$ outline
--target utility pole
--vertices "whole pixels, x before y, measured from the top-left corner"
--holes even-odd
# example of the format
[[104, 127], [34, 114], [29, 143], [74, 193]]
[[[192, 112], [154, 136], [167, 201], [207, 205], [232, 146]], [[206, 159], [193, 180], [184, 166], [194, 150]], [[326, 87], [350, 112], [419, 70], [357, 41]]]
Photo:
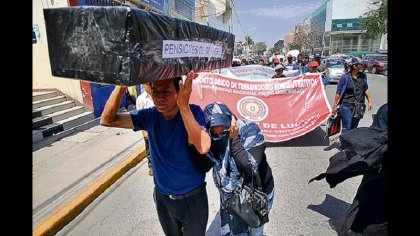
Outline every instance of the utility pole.
[[245, 47], [246, 45], [245, 50], [245, 54], [246, 58], [248, 58], [249, 48], [249, 35], [246, 35], [245, 38]]
[[235, 0], [230, 0], [230, 7], [231, 7], [230, 11], [231, 17], [230, 15], [230, 20], [229, 33], [232, 33], [233, 35], [233, 1]]

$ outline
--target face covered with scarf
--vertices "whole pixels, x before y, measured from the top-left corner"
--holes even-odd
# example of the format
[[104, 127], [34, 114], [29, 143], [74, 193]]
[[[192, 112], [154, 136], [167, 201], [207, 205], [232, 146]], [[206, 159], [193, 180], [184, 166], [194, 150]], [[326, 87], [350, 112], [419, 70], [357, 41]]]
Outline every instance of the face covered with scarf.
[[220, 158], [225, 155], [226, 149], [229, 143], [229, 133], [231, 125], [232, 119], [232, 113], [228, 107], [222, 103], [218, 102], [209, 104], [205, 107], [204, 112], [204, 116], [206, 124], [208, 128], [211, 139], [211, 149], [212, 153], [216, 156]]

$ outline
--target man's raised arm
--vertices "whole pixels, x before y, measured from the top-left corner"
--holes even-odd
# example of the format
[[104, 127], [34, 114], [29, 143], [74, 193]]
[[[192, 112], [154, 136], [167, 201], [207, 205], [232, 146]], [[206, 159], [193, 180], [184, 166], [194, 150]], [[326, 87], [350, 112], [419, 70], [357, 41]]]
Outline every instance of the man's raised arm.
[[206, 154], [210, 149], [211, 140], [208, 134], [199, 124], [195, 119], [191, 111], [189, 104], [189, 100], [192, 90], [192, 81], [194, 76], [194, 72], [192, 71], [187, 74], [187, 77], [184, 84], [182, 83], [182, 79], [179, 83], [180, 91], [179, 89], [177, 101], [184, 124], [188, 134], [189, 143], [192, 143], [200, 154]]
[[104, 126], [113, 127], [133, 129], [134, 127], [131, 117], [131, 115], [127, 112], [117, 114], [120, 106], [121, 100], [126, 90], [126, 86], [115, 86], [115, 88], [108, 99], [106, 103], [103, 111], [101, 117], [100, 124]]

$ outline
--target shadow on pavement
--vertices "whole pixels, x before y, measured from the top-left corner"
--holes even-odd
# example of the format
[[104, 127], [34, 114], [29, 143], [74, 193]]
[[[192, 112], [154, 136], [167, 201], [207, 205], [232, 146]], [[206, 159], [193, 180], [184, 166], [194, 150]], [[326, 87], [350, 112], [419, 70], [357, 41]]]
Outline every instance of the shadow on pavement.
[[307, 209], [308, 208], [321, 214], [329, 218], [334, 221], [343, 217], [350, 206], [351, 204], [339, 199], [335, 198], [335, 197], [328, 194], [326, 194], [326, 196], [324, 200], [321, 204], [317, 205], [308, 205]]
[[52, 136], [48, 137], [45, 138], [37, 142], [33, 143], [32, 151], [34, 152], [42, 148], [49, 146], [53, 143], [59, 140], [72, 134], [76, 134], [80, 132], [82, 132], [95, 126], [99, 125], [100, 119], [101, 118], [97, 118], [93, 120], [86, 123], [64, 131]]
[[329, 146], [330, 142], [329, 138], [324, 138], [326, 133], [325, 132], [325, 126], [320, 125], [316, 128], [308, 133], [304, 135], [287, 141], [274, 143], [266, 142], [266, 146], [269, 147], [299, 147], [318, 146]]

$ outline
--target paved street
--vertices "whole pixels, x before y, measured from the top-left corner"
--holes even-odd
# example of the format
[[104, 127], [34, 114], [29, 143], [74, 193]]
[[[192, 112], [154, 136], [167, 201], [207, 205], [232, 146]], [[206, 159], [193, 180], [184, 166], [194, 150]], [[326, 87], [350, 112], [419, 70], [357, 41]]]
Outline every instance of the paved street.
[[[194, 83], [190, 102], [202, 106], [221, 98], [230, 107], [241, 113], [234, 115], [262, 121], [266, 140], [287, 139], [303, 130], [311, 131], [299, 137], [283, 142], [267, 142], [265, 153], [274, 178], [274, 201], [263, 236], [335, 236], [334, 222], [344, 216], [352, 203], [363, 176], [358, 176], [348, 179], [331, 189], [325, 178], [319, 181], [308, 182], [328, 169], [330, 158], [338, 152], [339, 133], [332, 137], [326, 137], [328, 109], [313, 102], [325, 96], [332, 109], [337, 83], [326, 85], [320, 80], [317, 88], [312, 87], [314, 77], [297, 81], [286, 81], [288, 77], [305, 72], [329, 73], [334, 82], [345, 71], [363, 70], [388, 74], [388, 1], [354, 0], [268, 0], [264, 1], [244, 0], [181, 0], [93, 0], [45, 0], [32, 1], [32, 235], [85, 236], [164, 236], [153, 198], [155, 183], [149, 172], [146, 156], [145, 139], [141, 132], [119, 127], [129, 127], [126, 118], [116, 119], [115, 110], [129, 110], [133, 107], [149, 107], [151, 96], [161, 111], [176, 105], [173, 85], [162, 80], [182, 76], [185, 84], [185, 75], [192, 70], [203, 75], [201, 83]], [[367, 73], [368, 85], [373, 101], [373, 109], [366, 112], [358, 127], [369, 127], [378, 108], [388, 102], [388, 75]], [[209, 211], [206, 236], [220, 236], [220, 195], [210, 170], [206, 176]], [[181, 154], [172, 134], [169, 145], [173, 145], [175, 158], [164, 165], [173, 165], [165, 174], [173, 178], [165, 182], [176, 185], [180, 181], [189, 181], [185, 177], [171, 173], [179, 171], [177, 159]], [[362, 81], [351, 85], [349, 96], [356, 98]], [[161, 131], [168, 128], [166, 122], [156, 121], [153, 129]], [[150, 137], [167, 140], [171, 135], [152, 133]], [[258, 82], [253, 79], [278, 78], [283, 81]], [[265, 99], [272, 94], [285, 94], [284, 99]], [[174, 79], [176, 89], [189, 91], [189, 83], [178, 86]], [[153, 86], [153, 92], [146, 95], [146, 82]], [[219, 72], [222, 76], [204, 76], [208, 72]], [[366, 144], [366, 137], [352, 136]], [[304, 117], [312, 111], [320, 113]], [[172, 116], [170, 108], [165, 115]], [[312, 86], [307, 90], [301, 86]]]
[[[308, 185], [308, 180], [325, 171], [328, 165], [328, 159], [338, 150], [323, 151], [329, 144], [329, 140], [324, 139], [325, 126], [322, 125], [311, 132], [301, 137], [281, 143], [269, 143], [266, 152], [269, 163], [273, 171], [276, 191], [273, 208], [270, 214], [270, 221], [265, 228], [266, 235], [317, 236], [331, 236], [337, 234], [330, 227], [328, 221], [342, 216], [351, 203], [361, 179], [360, 176], [345, 181], [331, 190], [325, 180], [312, 182]], [[92, 203], [77, 217], [56, 235], [94, 235], [103, 236], [136, 235], [164, 235], [159, 224], [152, 197], [153, 179], [147, 175], [148, 167], [145, 159], [123, 176]], [[378, 108], [387, 101], [387, 76], [377, 75], [368, 74], [368, 80], [374, 103], [374, 110], [366, 112], [365, 117], [358, 126], [369, 126], [372, 122], [372, 114], [376, 113]], [[211, 177], [211, 173], [207, 173], [207, 188], [210, 208], [207, 235], [218, 236], [220, 223], [218, 216], [219, 202], [219, 195]], [[327, 85], [327, 96], [330, 103], [332, 105], [336, 85]]]

